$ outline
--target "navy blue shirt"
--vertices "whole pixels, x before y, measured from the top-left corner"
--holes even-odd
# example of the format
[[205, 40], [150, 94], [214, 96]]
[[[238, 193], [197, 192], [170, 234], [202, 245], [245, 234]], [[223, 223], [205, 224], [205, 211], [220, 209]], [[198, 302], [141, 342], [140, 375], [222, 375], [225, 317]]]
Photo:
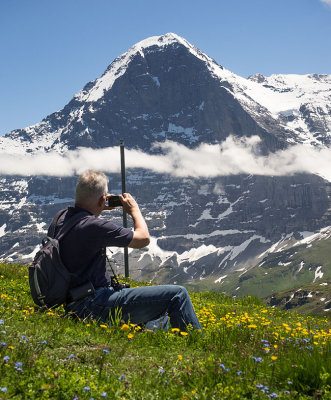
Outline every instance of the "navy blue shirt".
[[[84, 283], [88, 280], [92, 282], [95, 288], [110, 286], [110, 278], [106, 266], [106, 247], [116, 246], [117, 247], [126, 247], [131, 241], [133, 237], [133, 231], [129, 229], [118, 226], [110, 221], [99, 218], [88, 211], [77, 206], [67, 208], [69, 209], [59, 218], [55, 232], [55, 236], [67, 220], [75, 214], [80, 213], [83, 219], [78, 222], [60, 242], [60, 254], [64, 264], [70, 272], [74, 274], [72, 281], [72, 287], [78, 286]], [[51, 228], [54, 223], [53, 219], [48, 231], [48, 235], [50, 235]]]

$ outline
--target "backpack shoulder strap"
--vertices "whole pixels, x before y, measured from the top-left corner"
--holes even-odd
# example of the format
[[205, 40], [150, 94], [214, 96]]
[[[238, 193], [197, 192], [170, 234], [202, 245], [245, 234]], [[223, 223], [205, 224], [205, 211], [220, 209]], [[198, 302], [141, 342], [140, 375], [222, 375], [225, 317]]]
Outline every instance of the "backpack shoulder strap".
[[59, 219], [67, 210], [68, 209], [63, 209], [59, 211], [58, 211], [54, 218], [53, 219], [50, 225], [49, 230], [49, 236], [52, 238], [56, 237], [55, 236], [55, 232], [57, 224]]
[[82, 220], [89, 217], [89, 215], [83, 214], [80, 212], [70, 218], [61, 228], [57, 234], [56, 237], [56, 238], [59, 242], [64, 236], [68, 234], [71, 229]]

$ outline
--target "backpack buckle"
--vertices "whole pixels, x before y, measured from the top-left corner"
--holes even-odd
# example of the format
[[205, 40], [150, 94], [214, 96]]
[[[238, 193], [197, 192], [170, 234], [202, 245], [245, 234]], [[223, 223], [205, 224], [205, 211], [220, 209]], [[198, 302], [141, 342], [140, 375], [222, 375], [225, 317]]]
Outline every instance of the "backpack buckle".
[[44, 247], [49, 241], [49, 239], [48, 238], [44, 238], [43, 240], [42, 238], [42, 246]]

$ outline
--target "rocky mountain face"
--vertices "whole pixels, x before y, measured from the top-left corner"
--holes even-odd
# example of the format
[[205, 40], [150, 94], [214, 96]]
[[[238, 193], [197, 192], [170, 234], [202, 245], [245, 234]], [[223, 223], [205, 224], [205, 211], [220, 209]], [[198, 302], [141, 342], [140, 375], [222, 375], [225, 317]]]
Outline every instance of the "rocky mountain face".
[[[326, 148], [330, 145], [331, 119], [330, 99], [331, 77], [327, 75], [274, 75], [270, 77], [259, 75], [244, 79], [225, 69], [175, 33], [143, 40], [114, 61], [100, 78], [87, 84], [63, 109], [48, 116], [39, 124], [11, 132], [0, 139], [0, 153], [16, 156], [56, 152], [62, 154], [79, 147], [99, 149], [118, 145], [123, 138], [127, 149], [139, 149], [150, 154], [159, 154], [161, 150], [153, 146], [170, 140], [192, 150], [202, 143], [211, 145], [220, 143], [230, 136], [241, 138], [257, 136], [261, 139], [260, 154], [265, 155], [298, 143]], [[130, 252], [131, 277], [159, 282], [189, 282], [208, 278], [221, 282], [222, 276], [242, 268], [248, 269], [256, 263], [260, 254], [271, 248], [285, 236], [299, 238], [307, 231], [312, 233], [330, 224], [330, 183], [320, 176], [309, 174], [298, 174], [291, 176], [235, 175], [208, 177], [178, 177], [141, 168], [127, 171], [127, 188], [137, 199], [149, 224], [152, 240], [149, 248]], [[0, 180], [0, 259], [29, 262], [35, 253], [49, 223], [56, 211], [72, 203], [77, 177], [46, 177], [41, 170], [37, 176], [2, 176]], [[109, 174], [111, 192], [120, 192], [120, 177], [116, 174]], [[122, 253], [112, 248], [120, 273], [122, 269]], [[117, 209], [112, 216], [115, 222], [121, 223], [121, 213]]]

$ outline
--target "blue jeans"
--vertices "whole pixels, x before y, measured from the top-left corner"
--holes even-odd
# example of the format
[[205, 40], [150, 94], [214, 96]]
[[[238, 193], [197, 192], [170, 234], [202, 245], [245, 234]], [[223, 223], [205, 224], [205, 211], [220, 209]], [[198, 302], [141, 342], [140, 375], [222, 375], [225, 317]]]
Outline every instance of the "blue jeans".
[[66, 313], [73, 313], [81, 319], [88, 318], [92, 318], [104, 322], [110, 322], [110, 317], [114, 318], [116, 309], [121, 309], [121, 319], [127, 322], [138, 324], [145, 324], [146, 329], [168, 329], [168, 321], [170, 318], [170, 323], [172, 328], [186, 329], [187, 325], [192, 325], [193, 329], [202, 329], [192, 305], [191, 300], [187, 291], [184, 287], [176, 285], [160, 285], [158, 286], [127, 288], [117, 291], [111, 287], [107, 287], [98, 289], [95, 294], [66, 306]]

